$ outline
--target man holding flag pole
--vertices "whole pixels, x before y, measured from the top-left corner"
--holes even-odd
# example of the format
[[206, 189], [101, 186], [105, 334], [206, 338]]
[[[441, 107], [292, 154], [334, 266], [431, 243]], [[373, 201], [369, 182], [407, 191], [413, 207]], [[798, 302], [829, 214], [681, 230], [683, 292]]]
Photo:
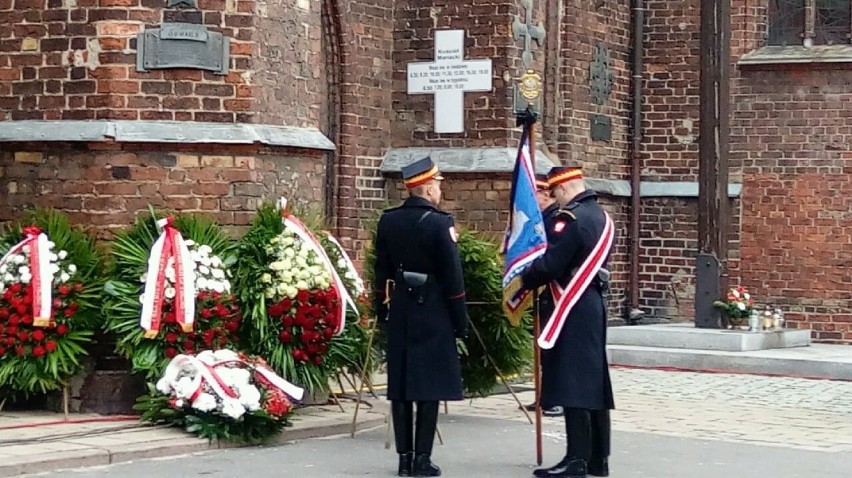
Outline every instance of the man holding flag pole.
[[609, 271], [605, 268], [614, 239], [614, 222], [598, 203], [596, 193], [585, 188], [582, 171], [574, 167], [558, 167], [552, 169], [548, 177], [550, 187], [560, 207], [550, 223], [549, 236], [553, 238], [543, 254], [538, 254], [512, 281], [520, 280], [520, 287], [513, 283], [503, 291], [512, 294], [507, 304], [516, 303], [541, 286], [548, 286], [555, 300], [555, 307], [538, 337], [537, 345], [548, 352], [548, 366], [544, 368], [538, 398], [540, 407], [564, 406], [568, 445], [565, 457], [553, 467], [535, 470], [535, 476], [557, 478], [584, 478], [588, 475], [608, 477], [608, 458], [610, 451], [610, 410], [615, 408], [606, 355], [606, 297], [609, 285]]

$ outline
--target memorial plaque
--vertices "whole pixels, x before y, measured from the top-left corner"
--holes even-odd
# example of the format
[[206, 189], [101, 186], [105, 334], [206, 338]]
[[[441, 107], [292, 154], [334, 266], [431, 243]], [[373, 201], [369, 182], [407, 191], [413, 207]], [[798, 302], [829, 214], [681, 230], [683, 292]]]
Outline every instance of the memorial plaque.
[[608, 116], [594, 114], [590, 116], [590, 135], [592, 140], [597, 141], [603, 141], [607, 142], [611, 141], [611, 135], [612, 127], [611, 120]]
[[210, 31], [203, 25], [184, 23], [163, 23], [160, 28], [146, 30], [138, 34], [137, 71], [144, 72], [151, 70], [179, 68], [208, 70], [220, 75], [228, 74], [229, 65], [230, 39], [217, 32]]

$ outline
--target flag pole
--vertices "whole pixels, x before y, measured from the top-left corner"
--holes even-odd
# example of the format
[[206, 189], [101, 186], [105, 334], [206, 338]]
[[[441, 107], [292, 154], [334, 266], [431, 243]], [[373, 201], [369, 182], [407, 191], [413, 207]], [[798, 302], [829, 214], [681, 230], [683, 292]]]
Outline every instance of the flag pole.
[[[537, 342], [540, 332], [539, 294], [537, 289], [533, 293], [534, 327], [534, 376], [536, 408], [535, 413], [536, 455], [537, 466], [543, 464], [542, 435], [541, 390], [541, 366], [540, 349]], [[528, 138], [530, 153], [530, 158], [534, 168], [535, 163], [534, 144], [535, 146], [534, 133], [534, 127], [536, 120], [536, 115], [528, 109], [525, 125], [528, 129]]]

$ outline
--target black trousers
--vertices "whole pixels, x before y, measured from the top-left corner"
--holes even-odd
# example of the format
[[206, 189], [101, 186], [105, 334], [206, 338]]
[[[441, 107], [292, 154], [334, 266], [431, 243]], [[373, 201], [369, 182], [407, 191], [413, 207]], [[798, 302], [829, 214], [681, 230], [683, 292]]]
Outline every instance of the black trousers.
[[611, 424], [609, 410], [595, 410], [572, 408], [565, 409], [566, 432], [568, 444], [567, 453], [569, 457], [583, 458], [586, 462], [601, 460], [609, 456], [611, 447]]
[[414, 418], [414, 401], [392, 401], [391, 407], [397, 453], [403, 454], [413, 452], [417, 454], [431, 456], [436, 428], [439, 409], [439, 401], [418, 401], [416, 409], [416, 424]]

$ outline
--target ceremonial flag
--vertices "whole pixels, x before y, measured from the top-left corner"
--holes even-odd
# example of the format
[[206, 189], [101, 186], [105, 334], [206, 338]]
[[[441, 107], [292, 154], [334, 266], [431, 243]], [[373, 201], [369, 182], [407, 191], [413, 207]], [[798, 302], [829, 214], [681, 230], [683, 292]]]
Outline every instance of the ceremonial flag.
[[512, 178], [510, 206], [510, 213], [502, 251], [505, 262], [502, 282], [503, 290], [503, 308], [510, 322], [514, 325], [518, 325], [525, 309], [531, 305], [532, 296], [529, 290], [519, 295], [521, 284], [520, 275], [534, 260], [545, 252], [547, 244], [543, 220], [535, 195], [534, 153], [531, 139], [532, 133], [532, 125], [526, 125], [521, 138]]

